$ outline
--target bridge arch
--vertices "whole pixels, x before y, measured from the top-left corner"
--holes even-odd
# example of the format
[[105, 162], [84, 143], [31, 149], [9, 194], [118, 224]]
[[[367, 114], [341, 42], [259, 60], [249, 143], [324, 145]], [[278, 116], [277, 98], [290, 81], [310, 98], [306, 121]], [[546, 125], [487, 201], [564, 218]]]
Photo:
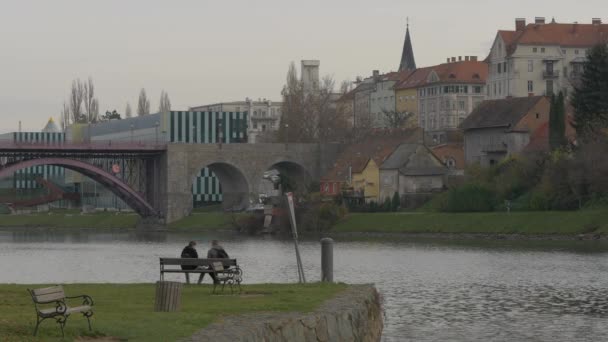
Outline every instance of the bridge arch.
[[222, 205], [224, 209], [239, 210], [244, 210], [250, 205], [250, 192], [249, 183], [245, 175], [238, 167], [231, 163], [223, 161], [214, 161], [216, 162], [207, 163], [196, 168], [195, 174], [190, 178], [194, 187], [198, 186], [201, 181], [199, 175], [204, 168], [208, 168], [218, 179], [222, 190]]
[[310, 189], [307, 189], [310, 184], [312, 180], [311, 174], [307, 168], [300, 163], [290, 160], [285, 160], [281, 159], [273, 162], [268, 168], [268, 170], [275, 169], [283, 175], [287, 176], [288, 180], [290, 184], [288, 185], [293, 189], [287, 189], [292, 191], [301, 192], [306, 192]]
[[127, 184], [120, 179], [108, 172], [96, 166], [86, 162], [78, 160], [63, 158], [41, 158], [27, 160], [12, 164], [0, 169], [0, 179], [12, 176], [18, 170], [37, 166], [48, 165], [59, 166], [76, 172], [84, 175], [92, 179], [108, 189], [121, 199], [142, 217], [151, 217], [158, 216], [157, 210], [147, 202], [143, 195], [133, 189]]

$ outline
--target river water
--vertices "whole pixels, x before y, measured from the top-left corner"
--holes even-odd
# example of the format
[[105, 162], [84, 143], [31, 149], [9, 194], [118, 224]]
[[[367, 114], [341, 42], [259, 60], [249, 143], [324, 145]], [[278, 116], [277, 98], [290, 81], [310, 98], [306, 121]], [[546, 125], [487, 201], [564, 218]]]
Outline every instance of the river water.
[[[349, 283], [375, 283], [383, 297], [386, 320], [383, 341], [608, 341], [608, 244], [604, 242], [456, 241], [404, 239], [361, 241], [335, 239], [335, 280]], [[156, 232], [97, 231], [83, 230], [62, 232], [30, 229], [0, 230], [0, 283], [153, 282], [159, 279], [158, 256], [177, 257], [186, 242], [192, 239], [199, 241], [199, 253], [204, 251], [210, 238], [220, 238], [229, 254], [243, 266], [245, 283], [297, 282], [293, 244], [288, 240], [268, 238], [246, 238], [229, 235], [213, 236], [200, 233], [179, 234]], [[300, 243], [308, 281], [320, 280], [320, 245], [315, 239]], [[184, 280], [182, 275], [167, 275], [167, 280]]]

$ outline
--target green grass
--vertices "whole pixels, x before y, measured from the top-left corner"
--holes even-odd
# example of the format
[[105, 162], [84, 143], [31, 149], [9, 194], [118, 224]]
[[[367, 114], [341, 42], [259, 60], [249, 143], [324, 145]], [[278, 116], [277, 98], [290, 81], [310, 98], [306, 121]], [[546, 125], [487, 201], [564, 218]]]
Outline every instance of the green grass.
[[530, 212], [516, 212], [508, 213], [502, 212], [480, 213], [435, 213], [425, 212], [403, 213], [354, 213], [349, 215], [331, 229], [335, 232], [368, 232], [391, 233], [472, 233], [495, 234], [517, 234], [566, 235], [595, 232], [608, 233], [608, 209], [599, 210]]
[[[95, 300], [95, 313], [92, 320], [93, 334], [88, 333], [86, 319], [78, 315], [71, 316], [66, 326], [66, 340], [69, 341], [78, 336], [110, 336], [129, 341], [173, 341], [193, 334], [215, 320], [219, 319], [223, 316], [263, 311], [284, 312], [309, 312], [315, 310], [320, 304], [336, 295], [340, 291], [347, 287], [343, 284], [317, 284], [295, 285], [270, 284], [243, 286], [243, 295], [211, 295], [211, 286], [185, 285], [182, 295], [182, 308], [180, 312], [168, 313], [153, 312], [155, 289], [154, 284], [126, 284], [122, 285], [102, 284], [74, 284], [64, 286], [68, 295], [88, 294]], [[0, 285], [0, 341], [61, 341], [60, 329], [54, 321], [48, 319], [42, 324], [37, 338], [32, 337], [35, 320], [33, 305], [26, 288], [42, 287], [46, 285]]]
[[184, 218], [168, 225], [171, 230], [204, 230], [227, 229], [233, 228], [233, 220], [241, 216], [247, 214], [241, 213], [212, 212], [196, 213], [196, 212]]
[[0, 227], [38, 227], [61, 228], [134, 228], [140, 217], [134, 213], [119, 213], [103, 212], [87, 214], [82, 214], [77, 210], [54, 211], [49, 213], [40, 213], [13, 215], [0, 215]]

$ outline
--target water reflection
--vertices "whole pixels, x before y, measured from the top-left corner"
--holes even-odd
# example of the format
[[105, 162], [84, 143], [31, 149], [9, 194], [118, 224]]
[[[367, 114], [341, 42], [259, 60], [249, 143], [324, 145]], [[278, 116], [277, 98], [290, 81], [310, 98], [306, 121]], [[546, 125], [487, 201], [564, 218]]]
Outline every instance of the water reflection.
[[[376, 283], [384, 298], [386, 314], [385, 341], [602, 341], [608, 332], [608, 245], [604, 242], [549, 241], [446, 241], [408, 238], [404, 239], [348, 241], [338, 239], [335, 250], [335, 279], [351, 283]], [[245, 271], [244, 280], [249, 283], [280, 282], [296, 282], [297, 276], [291, 241], [271, 238], [242, 238], [234, 235], [180, 234], [163, 232], [70, 230], [56, 231], [23, 229], [0, 231], [0, 282], [32, 283], [109, 282], [152, 282], [158, 279], [158, 256], [177, 256], [185, 244], [192, 239], [199, 241], [199, 253], [205, 253], [207, 243], [213, 238], [221, 239], [230, 255], [237, 258]], [[302, 242], [302, 251], [307, 279], [319, 280], [320, 247], [316, 239]], [[181, 275], [169, 275], [171, 279], [182, 280]]]

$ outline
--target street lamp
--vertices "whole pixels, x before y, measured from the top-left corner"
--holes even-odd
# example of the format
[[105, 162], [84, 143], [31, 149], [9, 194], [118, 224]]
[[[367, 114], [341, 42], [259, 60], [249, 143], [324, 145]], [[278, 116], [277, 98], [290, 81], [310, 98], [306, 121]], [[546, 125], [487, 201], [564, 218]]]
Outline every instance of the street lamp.
[[284, 125], [285, 129], [285, 149], [288, 150], [288, 140], [289, 126], [287, 123]]

